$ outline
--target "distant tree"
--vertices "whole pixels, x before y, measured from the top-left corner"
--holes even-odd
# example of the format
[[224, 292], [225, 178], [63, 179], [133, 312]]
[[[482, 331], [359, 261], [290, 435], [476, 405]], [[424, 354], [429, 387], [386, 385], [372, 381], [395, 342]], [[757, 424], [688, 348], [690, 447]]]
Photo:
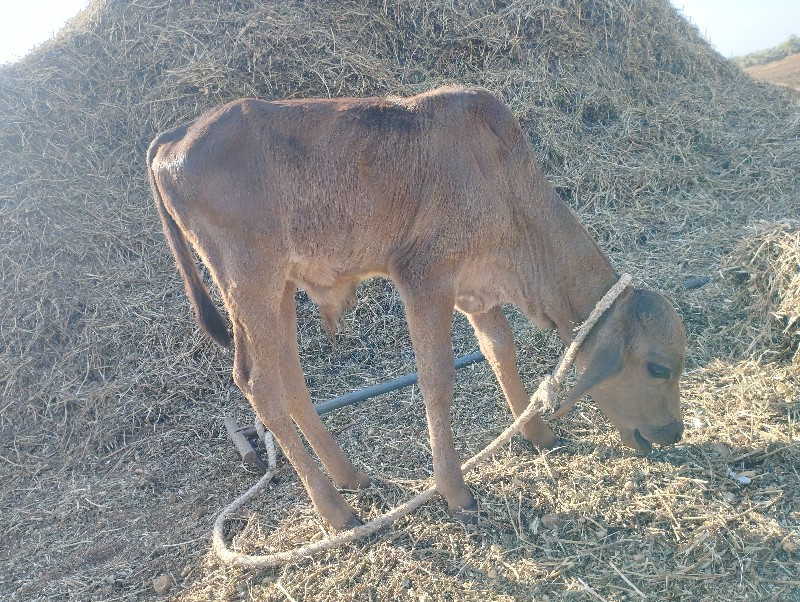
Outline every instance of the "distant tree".
[[735, 58], [733, 59], [742, 67], [747, 67], [770, 62], [784, 58], [792, 54], [800, 53], [800, 38], [796, 35], [791, 35], [787, 40], [773, 48], [762, 50]]

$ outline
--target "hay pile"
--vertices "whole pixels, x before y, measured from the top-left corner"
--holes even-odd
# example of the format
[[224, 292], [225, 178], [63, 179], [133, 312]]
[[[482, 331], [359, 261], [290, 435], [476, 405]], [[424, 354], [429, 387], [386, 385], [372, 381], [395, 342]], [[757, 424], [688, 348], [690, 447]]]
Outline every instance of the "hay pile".
[[[54, 39], [17, 63], [0, 68], [0, 392], [0, 590], [19, 599], [111, 599], [152, 596], [152, 578], [168, 574], [183, 599], [475, 598], [594, 598], [751, 599], [798, 596], [798, 410], [796, 225], [768, 231], [754, 247], [753, 225], [783, 223], [798, 212], [798, 105], [788, 94], [752, 80], [714, 52], [664, 0], [381, 2], [123, 2], [98, 0]], [[468, 527], [450, 519], [439, 501], [382, 536], [296, 567], [256, 574], [221, 567], [207, 554], [211, 515], [255, 478], [240, 469], [221, 431], [223, 413], [246, 419], [247, 407], [230, 382], [230, 357], [198, 335], [152, 208], [143, 165], [144, 150], [155, 134], [230, 98], [412, 94], [449, 81], [482, 85], [504, 98], [516, 112], [552, 181], [619, 267], [673, 297], [684, 316], [690, 341], [685, 391], [688, 428], [684, 445], [644, 460], [622, 449], [616, 436], [590, 404], [557, 428], [568, 440], [567, 453], [539, 455], [519, 441], [483, 470], [473, 485], [487, 515], [482, 524]], [[311, 393], [318, 401], [412, 369], [413, 359], [398, 297], [387, 283], [366, 284], [332, 354], [313, 306], [299, 294], [300, 342]], [[355, 463], [391, 482], [350, 498], [366, 517], [407, 497], [431, 470], [420, 397], [413, 389], [385, 396], [327, 419]], [[244, 550], [320, 537], [321, 530], [292, 471], [284, 466], [279, 483], [250, 518], [244, 513], [236, 543]], [[486, 366], [460, 373], [454, 421], [458, 443], [466, 455], [490, 440], [509, 419]], [[511, 312], [519, 340], [521, 370], [531, 389], [553, 362], [559, 343]], [[475, 345], [463, 319], [455, 320], [454, 347], [461, 354]], [[684, 290], [681, 283], [697, 274], [713, 277], [701, 290]]]
[[800, 224], [794, 220], [759, 228], [749, 237], [745, 238], [727, 259], [729, 274], [744, 285], [739, 296], [740, 310], [751, 318], [740, 323], [742, 330], [741, 339], [750, 340], [745, 353], [757, 350], [770, 358], [789, 359], [796, 363], [800, 362]]

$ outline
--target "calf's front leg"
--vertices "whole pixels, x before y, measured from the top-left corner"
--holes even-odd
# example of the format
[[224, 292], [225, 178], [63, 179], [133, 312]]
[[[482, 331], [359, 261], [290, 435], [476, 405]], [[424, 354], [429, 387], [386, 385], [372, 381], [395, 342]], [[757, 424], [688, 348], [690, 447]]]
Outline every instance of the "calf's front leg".
[[[466, 314], [476, 334], [480, 348], [493, 370], [515, 418], [516, 418], [528, 407], [529, 399], [521, 380], [516, 365], [516, 349], [511, 328], [500, 306], [496, 306], [485, 312], [478, 314]], [[551, 430], [539, 415], [535, 415], [521, 427], [521, 433], [529, 441], [538, 447], [548, 449], [555, 445], [557, 439]]]
[[429, 295], [404, 296], [406, 314], [419, 376], [419, 386], [425, 405], [433, 459], [434, 477], [437, 491], [446, 499], [451, 514], [462, 517], [464, 512], [474, 511], [477, 507], [474, 497], [465, 485], [459, 456], [455, 448], [451, 422], [451, 407], [453, 399], [455, 370], [451, 339], [452, 314], [454, 305], [453, 298], [447, 295]]

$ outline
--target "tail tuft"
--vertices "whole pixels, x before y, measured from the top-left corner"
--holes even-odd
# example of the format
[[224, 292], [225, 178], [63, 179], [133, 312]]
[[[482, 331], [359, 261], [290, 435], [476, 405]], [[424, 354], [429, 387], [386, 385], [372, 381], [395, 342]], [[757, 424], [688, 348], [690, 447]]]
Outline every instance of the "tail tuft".
[[198, 302], [195, 306], [196, 318], [203, 331], [221, 346], [228, 349], [232, 347], [232, 339], [227, 322], [220, 314], [210, 297], [204, 291], [196, 291], [193, 296]]

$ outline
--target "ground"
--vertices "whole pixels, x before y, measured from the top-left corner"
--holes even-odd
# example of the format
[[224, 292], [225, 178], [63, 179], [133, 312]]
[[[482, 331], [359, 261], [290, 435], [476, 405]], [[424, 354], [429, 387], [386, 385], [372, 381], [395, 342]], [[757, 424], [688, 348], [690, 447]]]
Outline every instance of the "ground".
[[796, 90], [800, 90], [800, 54], [793, 54], [779, 60], [749, 67], [745, 69], [750, 75], [756, 79], [792, 88]]

